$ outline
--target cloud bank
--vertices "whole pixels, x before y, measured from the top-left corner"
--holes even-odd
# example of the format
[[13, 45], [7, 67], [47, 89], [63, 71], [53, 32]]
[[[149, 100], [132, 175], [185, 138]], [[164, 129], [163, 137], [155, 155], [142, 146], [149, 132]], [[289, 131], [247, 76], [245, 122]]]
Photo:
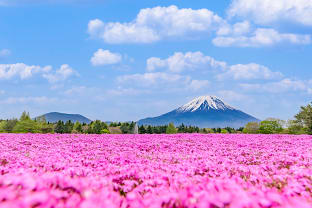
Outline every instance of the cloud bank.
[[228, 13], [231, 17], [244, 17], [242, 18], [252, 19], [255, 23], [268, 25], [278, 22], [290, 22], [304, 25], [308, 26], [312, 26], [312, 0], [234, 0], [229, 8]]
[[223, 24], [224, 20], [213, 12], [207, 9], [201, 9], [197, 10], [189, 9], [180, 9], [176, 6], [171, 6], [167, 7], [158, 7], [141, 9], [136, 18], [131, 22], [122, 23], [118, 22], [104, 22], [98, 19], [91, 20], [88, 25], [88, 32], [91, 37], [101, 39], [105, 42], [113, 44], [128, 43], [149, 43], [156, 42], [163, 39], [177, 37], [182, 37], [199, 34], [205, 34], [207, 35], [212, 31], [219, 27], [220, 24]]

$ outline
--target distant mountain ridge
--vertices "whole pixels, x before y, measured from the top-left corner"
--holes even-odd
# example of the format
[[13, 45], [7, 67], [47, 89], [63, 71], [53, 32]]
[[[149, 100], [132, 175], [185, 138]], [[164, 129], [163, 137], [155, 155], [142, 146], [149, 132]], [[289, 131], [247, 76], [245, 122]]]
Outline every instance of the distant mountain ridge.
[[196, 126], [203, 128], [222, 128], [227, 127], [238, 128], [246, 125], [249, 122], [258, 121], [260, 120], [256, 118], [239, 110], [236, 109], [225, 103], [220, 99], [215, 96], [202, 96], [192, 100], [188, 103], [170, 112], [157, 117], [150, 118], [146, 118], [138, 121], [138, 125], [150, 125], [154, 126], [161, 125], [165, 125], [172, 122], [176, 125], [180, 125], [182, 124]]
[[73, 122], [79, 121], [81, 123], [86, 123], [88, 124], [92, 122], [92, 120], [88, 119], [89, 118], [83, 116], [79, 114], [70, 114], [55, 112], [52, 112], [48, 113], [41, 116], [44, 116], [47, 122], [53, 123], [57, 122], [61, 120], [61, 121], [65, 122], [69, 120], [71, 120]]

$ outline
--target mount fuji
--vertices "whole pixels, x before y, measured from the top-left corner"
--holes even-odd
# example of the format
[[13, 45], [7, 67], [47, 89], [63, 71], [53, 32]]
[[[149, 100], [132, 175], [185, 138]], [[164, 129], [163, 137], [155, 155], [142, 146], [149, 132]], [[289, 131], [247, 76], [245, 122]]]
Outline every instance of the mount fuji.
[[228, 127], [237, 128], [245, 126], [249, 122], [257, 122], [260, 120], [256, 118], [237, 109], [236, 109], [225, 103], [220, 99], [215, 96], [201, 96], [178, 108], [170, 112], [157, 117], [150, 118], [146, 118], [138, 121], [138, 125], [153, 125], [151, 126], [165, 125], [172, 122], [177, 126], [182, 124], [187, 125], [197, 126], [201, 128], [221, 128]]

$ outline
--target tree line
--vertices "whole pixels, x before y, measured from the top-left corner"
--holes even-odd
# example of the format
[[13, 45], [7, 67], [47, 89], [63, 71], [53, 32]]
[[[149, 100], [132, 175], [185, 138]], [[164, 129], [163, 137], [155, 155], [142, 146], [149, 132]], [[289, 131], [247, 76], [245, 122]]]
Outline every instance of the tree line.
[[125, 134], [131, 134], [135, 133], [142, 134], [165, 134], [188, 133], [227, 133], [266, 134], [312, 134], [312, 105], [308, 104], [307, 106], [301, 106], [299, 113], [294, 116], [294, 120], [285, 121], [278, 119], [270, 118], [260, 122], [250, 122], [244, 127], [236, 129], [228, 127], [224, 128], [201, 128], [194, 126], [189, 126], [182, 124], [176, 127], [171, 123], [168, 125], [157, 126], [145, 125], [137, 126], [136, 122], [113, 122], [108, 124], [99, 120], [92, 121], [90, 124], [77, 122], [67, 121], [66, 122], [60, 121], [54, 123], [48, 123], [44, 117], [39, 117], [35, 119], [31, 119], [30, 114], [24, 111], [19, 119], [14, 119], [0, 120], [0, 133], [52, 133], [67, 134], [74, 133], [78, 134], [82, 133], [87, 134], [108, 134], [112, 133]]
[[99, 134], [105, 134], [109, 133], [108, 126], [106, 123], [99, 120], [93, 121], [89, 124], [76, 122], [74, 123], [70, 120], [66, 122], [60, 121], [56, 123], [50, 123], [46, 121], [45, 117], [39, 117], [35, 119], [31, 119], [30, 114], [24, 111], [19, 119], [15, 119], [1, 120], [0, 123], [0, 132], [3, 133], [58, 133], [62, 134], [69, 133], [76, 133]]
[[278, 133], [287, 134], [307, 134], [312, 135], [312, 105], [308, 104], [307, 106], [303, 106], [301, 107], [299, 112], [295, 115], [293, 120], [284, 121], [279, 119], [270, 118], [260, 122], [261, 123], [255, 122], [251, 122], [247, 124], [243, 130], [243, 133], [255, 134], [259, 133], [266, 134], [274, 134]]

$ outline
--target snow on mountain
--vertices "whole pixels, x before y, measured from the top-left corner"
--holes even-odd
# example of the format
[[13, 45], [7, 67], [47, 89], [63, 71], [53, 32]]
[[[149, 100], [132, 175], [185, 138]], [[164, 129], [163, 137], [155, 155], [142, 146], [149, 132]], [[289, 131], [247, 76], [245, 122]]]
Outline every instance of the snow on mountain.
[[169, 123], [173, 123], [177, 126], [182, 124], [187, 125], [197, 126], [203, 128], [217, 128], [230, 127], [237, 128], [245, 126], [249, 122], [256, 122], [260, 121], [256, 118], [237, 109], [236, 109], [225, 103], [220, 99], [215, 96], [202, 96], [192, 100], [188, 103], [174, 110], [156, 117], [151, 117], [139, 120], [138, 123], [140, 125], [150, 125], [155, 126], [162, 125], [166, 125]]
[[222, 100], [215, 96], [203, 96], [196, 98], [191, 101], [188, 103], [177, 109], [178, 112], [194, 112], [198, 110], [203, 110], [201, 111], [213, 109], [214, 110], [234, 110], [234, 108], [224, 103]]

